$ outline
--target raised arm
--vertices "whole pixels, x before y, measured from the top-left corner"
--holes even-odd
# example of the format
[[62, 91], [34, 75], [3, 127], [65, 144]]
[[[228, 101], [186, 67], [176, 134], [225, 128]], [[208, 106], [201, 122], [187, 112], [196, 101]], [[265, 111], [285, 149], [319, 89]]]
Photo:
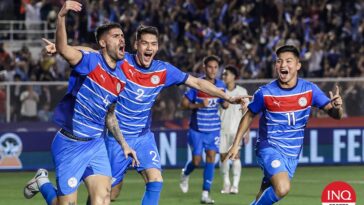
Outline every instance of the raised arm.
[[332, 91], [329, 92], [330, 96], [331, 102], [326, 105], [323, 109], [329, 116], [335, 119], [342, 119], [343, 115], [343, 111], [342, 104], [343, 102], [341, 97], [339, 93], [339, 88], [340, 87], [336, 86], [336, 90], [334, 95]]
[[70, 10], [77, 12], [81, 11], [81, 9], [82, 5], [76, 1], [65, 1], [65, 2], [62, 7], [58, 14], [57, 18], [56, 37], [56, 49], [65, 59], [67, 61], [72, 65], [76, 65], [82, 58], [82, 53], [78, 50], [68, 45], [67, 40], [67, 35], [65, 23], [65, 19], [67, 14]]
[[119, 125], [117, 119], [115, 115], [115, 104], [112, 104], [109, 109], [106, 118], [106, 125], [107, 129], [111, 132], [113, 136], [116, 140], [121, 146], [124, 152], [125, 158], [129, 158], [127, 157], [129, 156], [133, 158], [132, 165], [133, 166], [137, 165], [138, 167], [140, 163], [139, 162], [136, 153], [133, 149], [130, 148], [120, 130]]

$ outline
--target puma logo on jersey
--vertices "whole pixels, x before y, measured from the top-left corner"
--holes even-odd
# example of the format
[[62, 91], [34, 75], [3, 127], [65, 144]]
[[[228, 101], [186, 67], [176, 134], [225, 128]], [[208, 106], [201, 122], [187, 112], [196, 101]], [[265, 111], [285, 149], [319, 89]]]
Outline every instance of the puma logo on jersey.
[[278, 101], [273, 101], [273, 104], [278, 105], [276, 106], [280, 107], [280, 102]]
[[131, 72], [132, 77], [134, 77], [134, 73], [136, 73], [130, 69], [129, 70], [130, 74]]
[[103, 80], [104, 83], [106, 80], [106, 79], [102, 73], [100, 76]]

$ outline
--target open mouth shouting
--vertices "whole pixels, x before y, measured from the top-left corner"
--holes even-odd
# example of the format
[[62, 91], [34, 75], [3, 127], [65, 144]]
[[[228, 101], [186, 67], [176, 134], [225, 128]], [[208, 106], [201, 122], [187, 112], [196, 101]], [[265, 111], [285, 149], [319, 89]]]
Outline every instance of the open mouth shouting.
[[287, 80], [288, 74], [289, 74], [289, 70], [286, 68], [281, 68], [278, 70], [279, 78], [282, 80]]
[[152, 52], [146, 51], [148, 52], [144, 52], [143, 55], [143, 60], [144, 62], [143, 61], [144, 66], [149, 66], [152, 60], [153, 56], [153, 52]]
[[122, 44], [119, 46], [118, 53], [120, 56], [124, 56], [125, 52], [125, 46], [126, 45]]

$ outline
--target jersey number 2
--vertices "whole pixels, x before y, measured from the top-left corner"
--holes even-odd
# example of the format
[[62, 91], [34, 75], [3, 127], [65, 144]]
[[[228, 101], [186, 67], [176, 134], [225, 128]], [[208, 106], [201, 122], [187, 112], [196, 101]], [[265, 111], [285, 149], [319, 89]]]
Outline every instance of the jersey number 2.
[[159, 162], [157, 153], [154, 151], [150, 151], [150, 153], [148, 154], [152, 155], [152, 161], [158, 163]]
[[137, 89], [137, 94], [138, 94], [136, 98], [135, 99], [139, 101], [142, 101], [142, 98], [144, 94], [144, 90], [142, 89]]

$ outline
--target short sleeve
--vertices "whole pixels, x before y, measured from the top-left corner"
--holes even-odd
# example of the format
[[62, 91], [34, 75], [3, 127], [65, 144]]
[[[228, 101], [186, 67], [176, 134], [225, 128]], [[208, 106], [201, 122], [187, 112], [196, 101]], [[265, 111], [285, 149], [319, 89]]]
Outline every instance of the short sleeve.
[[330, 100], [316, 84], [313, 84], [312, 89], [312, 95], [313, 93], [312, 100], [312, 105], [321, 109], [322, 108], [327, 105], [330, 101]]
[[183, 72], [174, 66], [168, 63], [164, 63], [166, 64], [167, 73], [165, 87], [168, 87], [172, 85], [179, 85], [185, 83], [188, 77], [188, 74], [184, 72]]
[[261, 89], [259, 89], [254, 93], [252, 101], [249, 103], [248, 108], [252, 113], [257, 114], [263, 110], [264, 108], [264, 101], [263, 94]]
[[195, 102], [197, 93], [195, 89], [191, 88], [187, 88], [189, 89], [184, 93], [186, 94], [184, 94], [187, 99], [191, 102]]
[[95, 66], [93, 64], [93, 60], [94, 62], [96, 58], [97, 60], [97, 55], [99, 55], [98, 53], [85, 51], [80, 50], [82, 54], [82, 58], [81, 59], [77, 64], [73, 66], [73, 69], [78, 73], [82, 75], [86, 75], [90, 73], [94, 68], [95, 70]]

